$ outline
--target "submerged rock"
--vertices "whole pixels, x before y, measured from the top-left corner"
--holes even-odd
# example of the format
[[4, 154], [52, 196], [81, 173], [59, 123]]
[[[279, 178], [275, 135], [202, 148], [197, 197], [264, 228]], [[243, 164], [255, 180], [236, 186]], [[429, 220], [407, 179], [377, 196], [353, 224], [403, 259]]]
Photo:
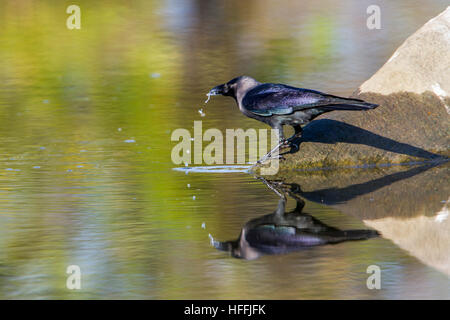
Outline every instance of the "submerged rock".
[[319, 118], [305, 127], [299, 152], [288, 155], [280, 168], [337, 166], [376, 163], [395, 163], [438, 158], [449, 154], [450, 132], [450, 6], [442, 13], [429, 21], [402, 44], [380, 70], [359, 87], [353, 96], [381, 105], [376, 109], [366, 112], [347, 112], [331, 113]]

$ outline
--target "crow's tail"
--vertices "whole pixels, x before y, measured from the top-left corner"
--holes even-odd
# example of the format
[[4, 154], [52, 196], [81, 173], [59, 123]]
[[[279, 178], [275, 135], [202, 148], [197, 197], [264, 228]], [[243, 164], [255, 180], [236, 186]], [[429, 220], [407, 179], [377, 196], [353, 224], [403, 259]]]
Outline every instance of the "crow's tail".
[[342, 232], [344, 232], [344, 237], [348, 240], [360, 240], [372, 238], [380, 236], [379, 235], [379, 233], [377, 231], [373, 230], [347, 230]]
[[331, 230], [323, 233], [322, 232], [321, 237], [325, 243], [337, 243], [347, 241], [366, 240], [372, 238], [378, 237], [381, 235], [377, 231], [373, 230]]
[[356, 104], [344, 104], [328, 105], [319, 107], [322, 109], [329, 110], [369, 110], [378, 107], [378, 105], [377, 104], [363, 103], [360, 103]]
[[369, 103], [359, 99], [355, 99], [339, 97], [337, 96], [327, 95], [326, 105], [320, 107], [329, 110], [369, 110], [378, 107], [378, 104]]

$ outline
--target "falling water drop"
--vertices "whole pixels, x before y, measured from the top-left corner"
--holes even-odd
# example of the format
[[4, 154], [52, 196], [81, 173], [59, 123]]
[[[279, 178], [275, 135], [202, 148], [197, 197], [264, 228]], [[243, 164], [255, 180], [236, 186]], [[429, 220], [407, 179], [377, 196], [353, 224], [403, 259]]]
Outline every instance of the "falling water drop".
[[211, 97], [212, 96], [210, 92], [209, 92], [205, 95], [207, 95], [207, 101], [206, 99], [205, 104], [207, 104]]

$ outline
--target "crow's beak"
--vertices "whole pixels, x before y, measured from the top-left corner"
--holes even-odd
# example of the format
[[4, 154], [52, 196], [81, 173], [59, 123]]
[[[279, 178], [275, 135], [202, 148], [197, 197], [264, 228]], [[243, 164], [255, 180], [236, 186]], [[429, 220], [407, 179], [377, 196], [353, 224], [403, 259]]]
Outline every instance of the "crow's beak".
[[215, 241], [211, 244], [217, 249], [223, 251], [229, 251], [229, 243], [227, 242], [223, 242]]
[[220, 95], [224, 93], [224, 84], [217, 86], [211, 89], [207, 95], [210, 96], [216, 95]]
[[219, 241], [211, 240], [211, 245], [214, 247], [218, 250], [223, 251], [230, 252], [232, 248], [232, 242], [230, 241], [221, 242]]

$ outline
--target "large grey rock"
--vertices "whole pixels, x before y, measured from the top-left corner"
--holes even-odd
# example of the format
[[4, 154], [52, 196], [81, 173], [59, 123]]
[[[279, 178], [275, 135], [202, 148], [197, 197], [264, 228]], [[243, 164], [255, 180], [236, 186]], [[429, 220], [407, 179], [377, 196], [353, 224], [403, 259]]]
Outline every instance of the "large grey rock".
[[450, 134], [450, 6], [442, 13], [429, 21], [402, 44], [380, 70], [359, 87], [354, 96], [380, 105], [377, 109], [365, 112], [354, 112], [350, 111], [331, 113], [325, 115], [305, 127], [299, 152], [287, 155], [286, 160], [281, 165], [281, 169], [351, 165], [374, 163], [395, 163], [437, 158], [441, 155], [449, 155]]

